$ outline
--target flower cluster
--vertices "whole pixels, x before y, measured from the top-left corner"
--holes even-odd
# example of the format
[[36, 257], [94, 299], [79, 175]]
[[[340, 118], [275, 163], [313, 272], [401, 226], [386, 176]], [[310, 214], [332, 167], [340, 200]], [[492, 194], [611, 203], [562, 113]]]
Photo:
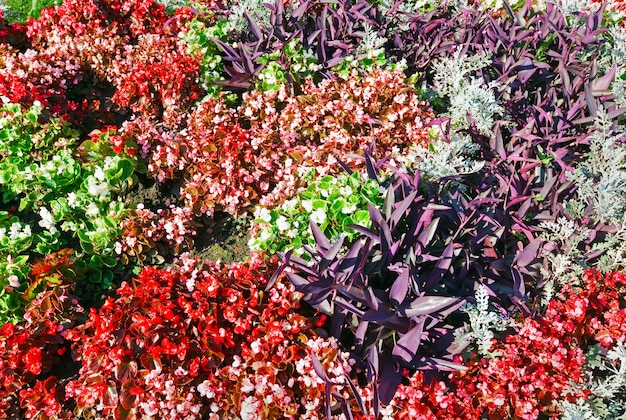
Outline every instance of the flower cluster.
[[31, 284], [24, 294], [29, 301], [24, 318], [25, 322], [20, 324], [6, 323], [0, 328], [0, 418], [70, 418], [70, 410], [63, 407], [64, 399], [63, 387], [58, 382], [56, 377], [50, 374], [51, 369], [61, 363], [62, 358], [69, 356], [69, 346], [63, 338], [64, 332], [80, 321], [82, 309], [69, 293], [76, 276], [74, 272], [77, 268], [68, 249], [47, 257], [42, 261], [35, 264], [29, 276]]
[[135, 115], [149, 117], [161, 121], [165, 126], [175, 127], [181, 124], [186, 117], [187, 112], [194, 102], [202, 96], [196, 81], [199, 75], [199, 59], [187, 54], [185, 45], [181, 39], [170, 33], [166, 35], [160, 34], [146, 34], [139, 37], [136, 45], [127, 46], [123, 54], [112, 63], [108, 78], [117, 89], [111, 100], [119, 106], [132, 109]]
[[333, 242], [343, 235], [350, 242], [355, 232], [349, 225], [356, 224], [369, 228], [371, 224], [368, 208], [368, 203], [380, 209], [384, 199], [381, 185], [375, 180], [362, 181], [359, 171], [349, 175], [344, 174], [337, 177], [328, 175], [312, 181], [307, 188], [292, 199], [287, 200], [273, 210], [263, 207], [257, 207], [251, 231], [250, 247], [252, 251], [262, 251], [270, 255], [294, 249], [296, 255], [304, 255], [304, 244], [314, 249], [315, 243], [308, 221], [313, 221]]
[[[363, 155], [374, 143], [376, 156], [386, 156], [393, 150], [402, 151], [411, 145], [425, 144], [429, 141], [428, 124], [433, 116], [426, 103], [420, 100], [416, 91], [408, 85], [401, 73], [378, 69], [362, 76], [354, 75], [345, 80], [324, 80], [318, 86], [308, 80], [303, 86], [301, 95], [289, 95], [283, 85], [279, 90], [257, 91], [244, 95], [244, 103], [236, 110], [229, 109], [222, 100], [206, 99], [191, 113], [186, 129], [173, 137], [155, 127], [150, 131], [159, 133], [146, 149], [150, 173], [161, 181], [182, 176], [181, 197], [196, 214], [211, 214], [217, 207], [235, 215], [247, 211], [254, 204], [272, 207], [293, 196], [303, 184], [302, 176], [315, 167], [320, 175], [343, 173], [339, 160], [355, 168], [363, 165]], [[134, 126], [150, 126], [150, 123], [136, 121]], [[144, 136], [138, 143], [145, 144], [151, 140]], [[129, 126], [129, 133], [138, 131]]]
[[[67, 338], [74, 341], [73, 348], [82, 365], [79, 377], [68, 384], [66, 391], [69, 398], [74, 398], [79, 412], [94, 410], [104, 416], [112, 416], [114, 412], [139, 415], [143, 418], [183, 417], [197, 418], [211, 411], [240, 412], [244, 403], [233, 390], [217, 396], [207, 395], [211, 378], [218, 378], [222, 368], [256, 357], [272, 357], [272, 352], [258, 352], [265, 341], [274, 346], [280, 345], [286, 338], [295, 337], [308, 326], [308, 321], [293, 310], [298, 303], [292, 287], [277, 286], [266, 295], [260, 292], [267, 280], [267, 264], [260, 261], [223, 267], [214, 263], [200, 264], [195, 260], [182, 258], [178, 269], [164, 270], [145, 268], [132, 284], [124, 283], [118, 290], [118, 299], [109, 298], [99, 310], [92, 309], [89, 319], [84, 325], [67, 333]], [[202, 399], [208, 396], [211, 402]]]
[[140, 262], [144, 263], [159, 264], [163, 262], [165, 257], [172, 253], [179, 255], [185, 251], [189, 251], [193, 246], [193, 238], [196, 234], [194, 218], [189, 209], [177, 207], [173, 205], [166, 209], [159, 209], [155, 212], [145, 208], [142, 204], [138, 204], [136, 209], [128, 211], [126, 217], [121, 223], [121, 230], [120, 239], [115, 244], [115, 251], [120, 257], [122, 264], [127, 265], [131, 259], [135, 258]]

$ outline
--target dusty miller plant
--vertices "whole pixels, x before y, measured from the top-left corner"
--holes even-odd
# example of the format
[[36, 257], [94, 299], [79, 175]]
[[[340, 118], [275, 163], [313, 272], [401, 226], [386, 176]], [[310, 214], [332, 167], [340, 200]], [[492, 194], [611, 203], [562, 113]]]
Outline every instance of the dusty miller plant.
[[603, 375], [602, 379], [593, 379], [589, 387], [591, 394], [588, 399], [574, 402], [563, 401], [559, 404], [562, 411], [562, 419], [567, 420], [592, 419], [597, 420], [626, 420], [626, 403], [624, 399], [626, 391], [626, 348], [623, 343], [618, 343], [603, 356], [599, 350], [589, 356], [591, 366], [596, 368], [598, 373]]
[[615, 135], [612, 126], [613, 122], [607, 115], [603, 108], [599, 108], [590, 139], [590, 147], [589, 152], [585, 154], [584, 159], [575, 167], [574, 171], [567, 174], [569, 179], [577, 185], [579, 199], [593, 206], [594, 213], [602, 223], [613, 224], [620, 224], [626, 221], [624, 214], [626, 207], [626, 148], [619, 142], [625, 133], [621, 131]]
[[610, 86], [611, 92], [617, 105], [621, 107], [626, 107], [626, 65], [624, 64], [626, 61], [626, 30], [621, 26], [610, 26], [607, 32], [607, 36], [609, 40], [601, 52], [599, 59], [599, 68], [606, 72], [615, 65], [616, 70], [614, 79]]
[[496, 86], [495, 82], [485, 84], [483, 79], [472, 77], [473, 73], [491, 64], [491, 58], [489, 54], [479, 54], [472, 56], [466, 56], [461, 50], [457, 50], [451, 57], [447, 57], [434, 64], [434, 86], [439, 96], [447, 96], [450, 102], [448, 111], [451, 121], [451, 128], [459, 130], [469, 128], [468, 113], [473, 120], [479, 133], [489, 136], [492, 132], [492, 128], [496, 115], [503, 114], [503, 109], [495, 98], [494, 90]]
[[476, 160], [472, 158], [479, 146], [473, 142], [470, 136], [460, 133], [454, 133], [448, 141], [436, 136], [427, 146], [417, 145], [413, 146], [403, 153], [393, 152], [390, 162], [393, 166], [402, 165], [408, 169], [420, 171], [420, 175], [425, 179], [435, 181], [445, 178], [479, 172], [484, 166], [485, 162]]
[[250, 26], [245, 14], [247, 13], [257, 24], [264, 28], [270, 28], [270, 9], [267, 8], [262, 0], [238, 0], [231, 3], [229, 10], [228, 21], [232, 30], [236, 33], [241, 34], [250, 30]]
[[179, 8], [189, 6], [191, 2], [190, 0], [156, 0], [156, 2], [164, 5], [165, 9], [168, 14], [172, 14]]
[[[584, 273], [585, 262], [583, 253], [579, 249], [580, 243], [586, 239], [589, 232], [588, 228], [582, 226], [578, 226], [575, 221], [561, 217], [554, 221], [546, 221], [541, 223], [540, 226], [543, 230], [541, 237], [547, 244], [543, 249], [548, 251], [545, 255], [548, 265], [541, 269], [542, 275], [547, 282], [543, 289], [543, 293], [542, 304], [547, 306], [554, 294], [556, 286], [561, 286], [565, 284], [575, 284], [580, 281]], [[549, 251], [554, 248], [559, 252], [553, 252]]]
[[494, 337], [494, 330], [502, 332], [511, 326], [515, 326], [515, 321], [509, 318], [505, 318], [502, 314], [489, 309], [489, 295], [485, 286], [481, 285], [477, 289], [475, 293], [475, 305], [467, 302], [459, 309], [469, 315], [469, 324], [465, 323], [463, 327], [455, 331], [455, 345], [464, 347], [473, 342], [477, 346], [477, 350], [480, 355], [488, 358], [496, 356], [497, 353], [491, 351]]

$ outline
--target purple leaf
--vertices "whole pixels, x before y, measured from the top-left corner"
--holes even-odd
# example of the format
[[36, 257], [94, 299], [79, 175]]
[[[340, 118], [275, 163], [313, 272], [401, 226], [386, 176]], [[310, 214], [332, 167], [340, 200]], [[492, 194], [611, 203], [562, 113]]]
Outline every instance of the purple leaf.
[[421, 342], [421, 338], [423, 331], [425, 321], [425, 317], [422, 317], [414, 327], [407, 333], [402, 336], [397, 342], [392, 351], [392, 355], [402, 358], [405, 362], [410, 363], [414, 358]]
[[264, 37], [262, 32], [259, 26], [258, 25], [252, 18], [248, 13], [248, 12], [244, 10], [244, 15], [246, 19], [248, 22], [251, 33], [254, 35], [257, 40], [262, 40]]
[[292, 254], [294, 249], [290, 249], [282, 258], [283, 262], [272, 275], [265, 288], [265, 291], [267, 291], [272, 288], [272, 287], [278, 278], [282, 273], [288, 265]]
[[542, 242], [541, 238], [535, 238], [532, 242], [527, 245], [520, 253], [516, 255], [513, 261], [513, 265], [524, 267], [530, 264], [536, 257]]
[[343, 245], [345, 237], [342, 236], [339, 240], [334, 243], [326, 252], [322, 254], [322, 259], [319, 264], [319, 268], [318, 268], [320, 272], [324, 272], [335, 258], [341, 249]]
[[309, 225], [315, 241], [316, 242], [317, 250], [321, 253], [332, 247], [328, 239], [317, 224], [310, 219]]
[[396, 306], [402, 303], [408, 293], [409, 289], [409, 284], [410, 272], [408, 267], [404, 267], [400, 272], [395, 280], [392, 285], [389, 294], [389, 298], [392, 304], [392, 305]]
[[451, 306], [457, 304], [459, 305], [463, 303], [463, 299], [455, 297], [433, 296], [423, 296], [415, 299], [409, 304], [405, 304], [397, 311], [408, 318], [413, 318], [424, 315], [434, 314], [443, 309]]
[[611, 84], [615, 77], [616, 70], [616, 66], [613, 66], [601, 79], [595, 80], [592, 84], [592, 92], [596, 95], [598, 94], [595, 92], [603, 92], [608, 90]]
[[402, 371], [396, 362], [390, 362], [383, 367], [380, 378], [380, 384], [378, 389], [380, 401], [383, 405], [388, 405], [391, 401], [396, 392], [396, 391], [402, 380]]

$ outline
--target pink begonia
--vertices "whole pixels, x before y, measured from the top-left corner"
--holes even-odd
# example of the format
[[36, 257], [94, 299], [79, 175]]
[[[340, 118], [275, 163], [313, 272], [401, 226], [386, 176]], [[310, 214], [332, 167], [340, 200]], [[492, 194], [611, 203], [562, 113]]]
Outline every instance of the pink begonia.
[[125, 124], [123, 131], [141, 146], [141, 154], [148, 159], [148, 173], [160, 181], [175, 179], [181, 183], [180, 197], [195, 214], [212, 214], [217, 209], [237, 215], [250, 211], [255, 204], [272, 207], [294, 196], [306, 183], [302, 176], [301, 168], [314, 168], [320, 175], [344, 172], [339, 160], [354, 168], [364, 165], [363, 155], [376, 142], [375, 156], [380, 158], [396, 150], [402, 151], [412, 145], [426, 145], [429, 140], [427, 124], [435, 117], [429, 106], [405, 80], [401, 72], [376, 70], [361, 76], [352, 76], [346, 80], [323, 80], [318, 86], [309, 80], [304, 83], [301, 94], [293, 96], [284, 91], [252, 92], [244, 94], [241, 106], [236, 110], [228, 108], [223, 100], [206, 99], [190, 112], [184, 128], [169, 133], [162, 127], [157, 128], [145, 115]]

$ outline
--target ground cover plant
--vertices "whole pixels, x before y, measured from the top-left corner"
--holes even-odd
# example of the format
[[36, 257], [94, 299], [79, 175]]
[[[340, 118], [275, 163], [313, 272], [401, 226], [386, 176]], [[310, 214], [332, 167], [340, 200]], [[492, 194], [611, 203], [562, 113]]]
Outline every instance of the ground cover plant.
[[[626, 23], [623, 3], [574, 1], [282, 0], [266, 3], [254, 1], [67, 0], [56, 2], [3, 2], [0, 11], [0, 418], [154, 419], [323, 419], [611, 419], [626, 418], [626, 67]], [[216, 252], [225, 243], [239, 249]]]

